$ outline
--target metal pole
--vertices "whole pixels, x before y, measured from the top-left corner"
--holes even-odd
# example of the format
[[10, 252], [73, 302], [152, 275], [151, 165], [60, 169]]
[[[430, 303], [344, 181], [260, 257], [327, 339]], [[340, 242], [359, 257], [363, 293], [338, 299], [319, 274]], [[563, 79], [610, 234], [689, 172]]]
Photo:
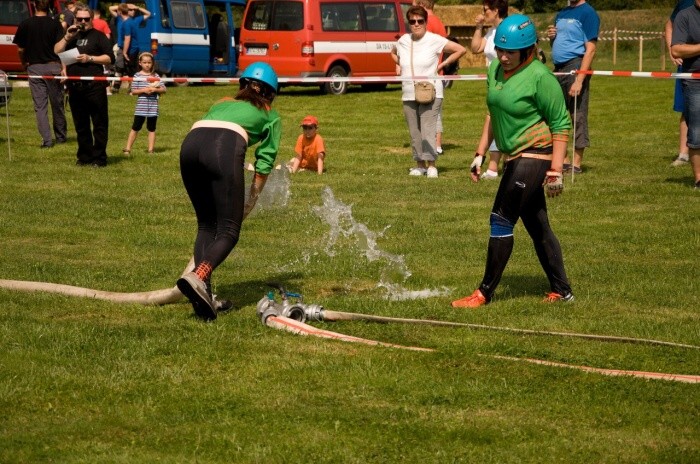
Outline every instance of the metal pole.
[[9, 119], [9, 101], [8, 96], [7, 87], [10, 83], [7, 73], [2, 72], [1, 76], [5, 83], [3, 90], [5, 100], [6, 116], [7, 140], [8, 151], [8, 155], [9, 161], [12, 161], [11, 148], [11, 135]]
[[573, 125], [572, 150], [571, 160], [570, 168], [571, 166], [571, 179], [573, 185], [574, 179], [575, 169], [574, 165], [575, 155], [576, 125], [577, 113], [577, 95], [574, 95]]

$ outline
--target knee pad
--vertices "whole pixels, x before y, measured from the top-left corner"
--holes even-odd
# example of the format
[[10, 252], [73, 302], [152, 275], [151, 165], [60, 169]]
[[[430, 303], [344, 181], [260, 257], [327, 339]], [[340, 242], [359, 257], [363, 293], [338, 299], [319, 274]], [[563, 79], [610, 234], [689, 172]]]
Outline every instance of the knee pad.
[[491, 212], [490, 219], [490, 237], [496, 238], [507, 237], [513, 236], [514, 225], [506, 219], [499, 215]]

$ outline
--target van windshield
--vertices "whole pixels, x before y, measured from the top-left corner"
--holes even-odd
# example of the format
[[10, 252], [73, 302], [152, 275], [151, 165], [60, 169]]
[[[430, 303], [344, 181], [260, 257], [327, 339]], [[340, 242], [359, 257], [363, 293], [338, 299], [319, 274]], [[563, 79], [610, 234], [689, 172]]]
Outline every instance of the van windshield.
[[292, 31], [297, 31], [302, 29], [304, 24], [303, 7], [303, 3], [298, 1], [257, 1], [251, 3], [248, 12], [246, 19], [245, 28], [249, 30]]

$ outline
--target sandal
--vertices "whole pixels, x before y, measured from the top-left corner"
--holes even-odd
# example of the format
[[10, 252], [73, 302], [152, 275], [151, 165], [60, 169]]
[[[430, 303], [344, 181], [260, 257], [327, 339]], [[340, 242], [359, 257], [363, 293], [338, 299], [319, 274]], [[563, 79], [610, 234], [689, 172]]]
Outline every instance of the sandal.
[[125, 147], [122, 151], [122, 153], [126, 155], [130, 155], [130, 150], [126, 148]]

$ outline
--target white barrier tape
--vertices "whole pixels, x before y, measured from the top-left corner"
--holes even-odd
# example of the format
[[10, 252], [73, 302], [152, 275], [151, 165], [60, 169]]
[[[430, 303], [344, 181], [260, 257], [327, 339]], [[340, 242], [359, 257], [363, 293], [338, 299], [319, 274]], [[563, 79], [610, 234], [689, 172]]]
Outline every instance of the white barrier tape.
[[[602, 37], [600, 36], [596, 39], [599, 41], [639, 41], [641, 36], [632, 36]], [[473, 37], [471, 36], [453, 36], [454, 39], [460, 41], [471, 41]], [[658, 40], [664, 37], [661, 35], [658, 35], [650, 37], [641, 37], [642, 40]], [[547, 35], [542, 35], [537, 38], [541, 41], [548, 41], [550, 40]]]
[[[486, 74], [464, 74], [462, 75], [434, 76], [377, 76], [355, 77], [351, 76], [343, 77], [279, 77], [279, 82], [283, 84], [315, 84], [341, 82], [354, 83], [398, 83], [406, 81], [436, 80], [451, 81], [482, 81], [487, 79]], [[179, 77], [145, 78], [116, 77], [98, 76], [71, 76], [67, 78], [63, 76], [7, 75], [11, 79], [57, 79], [73, 81], [96, 81], [100, 82], [117, 81], [137, 81], [185, 83], [219, 83], [234, 84], [238, 83], [238, 78]], [[700, 79], [700, 73], [643, 72], [625, 71], [583, 71], [555, 72], [554, 75], [558, 76], [578, 74], [623, 77], [658, 78], [673, 79]]]
[[657, 41], [664, 38], [660, 36], [652, 37], [636, 36], [626, 37], [621, 37], [598, 37], [597, 41], [637, 41], [641, 40], [646, 41], [650, 40]]
[[645, 34], [661, 36], [664, 35], [664, 31], [643, 31], [623, 30], [607, 30], [603, 31], [599, 31], [599, 35], [606, 34], [625, 33], [630, 34]]

